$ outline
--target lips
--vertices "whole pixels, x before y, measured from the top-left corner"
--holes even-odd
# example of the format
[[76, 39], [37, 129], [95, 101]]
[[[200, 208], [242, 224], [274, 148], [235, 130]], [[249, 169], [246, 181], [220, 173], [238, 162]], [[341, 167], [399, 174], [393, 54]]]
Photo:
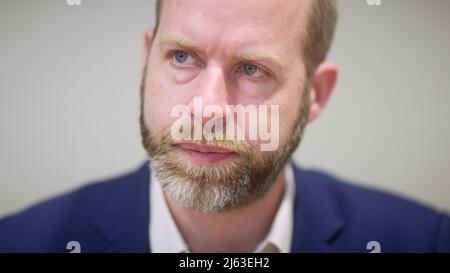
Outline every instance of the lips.
[[221, 161], [237, 154], [229, 150], [218, 147], [201, 144], [182, 143], [178, 144], [179, 148], [193, 161], [202, 164], [213, 164]]

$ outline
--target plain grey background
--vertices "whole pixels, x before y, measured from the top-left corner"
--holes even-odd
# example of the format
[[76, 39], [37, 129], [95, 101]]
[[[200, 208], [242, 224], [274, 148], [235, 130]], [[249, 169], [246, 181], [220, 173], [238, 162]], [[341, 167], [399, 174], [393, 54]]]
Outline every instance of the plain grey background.
[[[0, 155], [0, 217], [9, 214], [42, 200], [79, 187], [95, 180], [111, 177], [135, 169], [145, 160], [146, 154], [141, 146], [138, 122], [140, 72], [144, 28], [154, 24], [154, 2], [141, 0], [81, 0], [81, 6], [68, 6], [65, 0], [0, 0], [0, 119], [1, 128]], [[450, 128], [449, 124], [450, 76], [450, 0], [382, 0], [382, 6], [368, 6], [365, 0], [340, 0], [340, 18], [335, 40], [329, 59], [338, 63], [341, 68], [339, 82], [326, 110], [315, 123], [307, 128], [305, 138], [294, 158], [304, 167], [318, 168], [362, 185], [379, 188], [412, 198], [440, 209], [450, 210]]]

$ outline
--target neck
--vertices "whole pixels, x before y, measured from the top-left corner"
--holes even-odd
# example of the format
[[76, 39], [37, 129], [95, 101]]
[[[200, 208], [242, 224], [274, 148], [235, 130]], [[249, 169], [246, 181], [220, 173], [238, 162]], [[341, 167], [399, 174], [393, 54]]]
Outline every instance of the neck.
[[246, 206], [221, 213], [203, 213], [186, 207], [182, 207], [175, 203], [165, 194], [165, 199], [176, 224], [189, 248], [190, 252], [253, 252], [261, 241], [267, 236], [283, 196], [285, 187], [285, 172], [283, 168], [267, 193], [260, 199]]

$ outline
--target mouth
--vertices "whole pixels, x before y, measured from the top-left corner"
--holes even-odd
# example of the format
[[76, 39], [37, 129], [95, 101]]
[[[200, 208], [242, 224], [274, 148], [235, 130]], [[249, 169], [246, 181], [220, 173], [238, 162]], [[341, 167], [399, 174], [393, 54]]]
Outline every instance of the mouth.
[[182, 143], [178, 145], [182, 152], [186, 154], [189, 159], [199, 164], [214, 164], [237, 155], [235, 152], [222, 148], [202, 144]]

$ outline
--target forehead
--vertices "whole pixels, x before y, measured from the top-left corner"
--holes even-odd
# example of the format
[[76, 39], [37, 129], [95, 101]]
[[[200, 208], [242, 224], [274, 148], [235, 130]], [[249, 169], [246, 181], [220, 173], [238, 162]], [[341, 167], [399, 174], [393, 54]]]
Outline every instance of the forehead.
[[208, 43], [213, 40], [215, 44], [231, 44], [235, 45], [260, 44], [299, 48], [299, 42], [305, 28], [308, 0], [285, 0], [281, 1], [267, 0], [164, 0], [158, 33], [177, 33], [203, 43]]

